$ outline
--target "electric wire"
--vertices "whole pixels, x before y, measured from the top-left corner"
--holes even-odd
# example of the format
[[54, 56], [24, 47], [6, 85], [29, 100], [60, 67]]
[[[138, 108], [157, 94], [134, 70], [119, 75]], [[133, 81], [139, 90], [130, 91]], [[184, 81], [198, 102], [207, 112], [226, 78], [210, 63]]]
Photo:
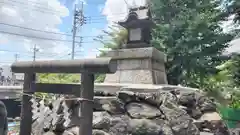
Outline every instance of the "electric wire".
[[[47, 33], [54, 34], [62, 35], [67, 36], [73, 36], [71, 34], [67, 34], [63, 33], [54, 32], [42, 30], [31, 28], [24, 27], [16, 25], [4, 23], [0, 22], [1, 25], [4, 25], [18, 28], [30, 30], [34, 31]], [[79, 37], [81, 36], [77, 36], [75, 37]]]
[[6, 2], [14, 2], [16, 4], [20, 4], [25, 6], [30, 4], [28, 3], [31, 3], [31, 7], [32, 6], [38, 9], [44, 9], [45, 10], [54, 12], [59, 13], [64, 13], [62, 11], [52, 10], [51, 8], [47, 8], [45, 7], [49, 5], [48, 4], [44, 5], [31, 1], [24, 2], [17, 0], [18, 1], [14, 0], [9, 0]]
[[[26, 37], [30, 38], [34, 38], [38, 39], [47, 40], [57, 41], [66, 42], [71, 42], [73, 41], [60, 39], [55, 39], [39, 37], [26, 35], [15, 33], [8, 32], [4, 31], [0, 31], [0, 33], [13, 35]], [[59, 33], [47, 31], [39, 30], [31, 28], [24, 27], [15, 25], [9, 24], [0, 23], [0, 24], [5, 25], [7, 25], [13, 27], [17, 27], [22, 29], [26, 29], [36, 31], [48, 33], [63, 35], [67, 36], [71, 36], [73, 35], [63, 33]], [[95, 23], [102, 23], [101, 20], [106, 21], [106, 16], [102, 15], [103, 16], [93, 16], [89, 17], [91, 21], [90, 24]], [[85, 39], [86, 38], [96, 38], [100, 36], [80, 36]], [[86, 41], [84, 42], [75, 42], [78, 43], [93, 43], [97, 41]], [[13, 0], [8, 0], [17, 3], [26, 4], [23, 2], [21, 2]], [[41, 11], [42, 13], [42, 10], [40, 10], [36, 8], [30, 10], [37, 11]], [[112, 15], [114, 17], [116, 15], [127, 14], [125, 13], [121, 13]], [[105, 40], [103, 42], [109, 42], [112, 40]], [[36, 4], [32, 0], [33, 4], [30, 5], [34, 6]], [[54, 13], [52, 12], [45, 12], [43, 11], [43, 13]], [[82, 52], [84, 51], [77, 51], [74, 53]], [[57, 54], [53, 54], [51, 55], [57, 56]], [[7, 4], [5, 3], [0, 1], [0, 3]], [[69, 53], [65, 56], [69, 56], [70, 55]], [[25, 1], [30, 2], [32, 1], [27, 0]], [[17, 6], [13, 4], [12, 4], [10, 5]], [[41, 52], [38, 52], [38, 56], [40, 53]], [[102, 36], [100, 37], [106, 37], [104, 36], [106, 35]], [[44, 11], [48, 11], [48, 9], [47, 10]], [[110, 17], [112, 16], [107, 16]], [[41, 7], [40, 9], [42, 9]], [[65, 57], [64, 55], [63, 57]], [[49, 10], [50, 11], [50, 8]]]
[[[70, 40], [57, 39], [47, 38], [34, 36], [26, 35], [15, 33], [3, 31], [0, 31], [0, 33], [12, 35], [25, 37], [30, 38], [39, 39], [44, 40], [48, 40], [60, 42], [73, 42]], [[77, 42], [75, 43], [79, 43], [81, 42]]]

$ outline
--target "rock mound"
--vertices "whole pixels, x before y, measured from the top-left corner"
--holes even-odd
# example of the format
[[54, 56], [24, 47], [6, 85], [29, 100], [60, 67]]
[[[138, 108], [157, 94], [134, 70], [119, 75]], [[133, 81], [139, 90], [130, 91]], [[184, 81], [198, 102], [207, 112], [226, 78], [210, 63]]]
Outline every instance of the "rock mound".
[[[213, 135], [228, 135], [227, 129], [222, 122], [220, 117], [216, 111], [216, 106], [213, 100], [210, 99], [197, 92], [180, 93], [175, 90], [173, 91], [163, 91], [152, 93], [140, 93], [129, 91], [121, 91], [116, 94], [108, 94], [96, 93], [96, 96], [94, 100], [93, 135], [200, 135], [200, 133], [207, 132]], [[57, 126], [55, 125], [49, 126], [49, 128], [44, 130], [44, 135], [77, 135], [78, 129], [74, 116], [72, 116], [72, 121], [68, 128], [60, 125], [64, 122], [59, 122]], [[78, 108], [78, 103], [73, 103], [75, 106], [73, 110]]]

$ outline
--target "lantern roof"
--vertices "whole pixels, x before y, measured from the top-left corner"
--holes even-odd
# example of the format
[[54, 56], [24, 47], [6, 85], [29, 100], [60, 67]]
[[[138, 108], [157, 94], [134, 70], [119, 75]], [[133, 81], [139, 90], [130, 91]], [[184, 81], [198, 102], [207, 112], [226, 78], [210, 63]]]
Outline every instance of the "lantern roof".
[[127, 17], [122, 21], [118, 22], [118, 24], [126, 28], [132, 27], [130, 28], [137, 27], [148, 27], [152, 25], [154, 23], [151, 20], [151, 16], [149, 8], [145, 6], [140, 6], [142, 7], [135, 8], [131, 8]]

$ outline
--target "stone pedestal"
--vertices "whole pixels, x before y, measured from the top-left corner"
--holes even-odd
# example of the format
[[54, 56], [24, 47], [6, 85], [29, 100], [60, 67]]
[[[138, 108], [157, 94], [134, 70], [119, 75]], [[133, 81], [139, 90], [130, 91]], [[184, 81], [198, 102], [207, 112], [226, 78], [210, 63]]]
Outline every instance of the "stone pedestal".
[[122, 83], [143, 84], [167, 84], [167, 80], [166, 75], [164, 63], [165, 61], [165, 56], [164, 54], [153, 47], [149, 47], [145, 48], [122, 49], [110, 51], [107, 53], [106, 57], [111, 57], [117, 61], [118, 65], [118, 69], [116, 73], [114, 74], [107, 74], [104, 83]]

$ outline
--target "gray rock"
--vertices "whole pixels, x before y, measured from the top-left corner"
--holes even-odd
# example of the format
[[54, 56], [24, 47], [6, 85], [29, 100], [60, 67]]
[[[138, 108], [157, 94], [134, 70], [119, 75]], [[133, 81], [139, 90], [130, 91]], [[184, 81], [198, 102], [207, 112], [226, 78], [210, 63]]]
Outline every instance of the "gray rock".
[[[226, 131], [226, 127], [218, 123], [213, 123], [217, 121], [221, 122], [218, 116], [217, 118], [210, 116], [211, 120], [205, 117], [216, 112], [216, 107], [213, 101], [203, 95], [196, 92], [188, 91], [180, 92], [180, 94], [176, 94], [177, 86], [172, 89], [156, 92], [157, 91], [147, 93], [130, 91], [121, 91], [115, 96], [110, 94], [104, 93], [95, 93], [94, 103], [93, 126], [93, 135], [200, 135], [200, 133], [206, 132], [216, 133], [213, 135], [229, 135]], [[59, 133], [57, 135], [79, 135], [78, 132], [79, 128], [76, 126], [79, 122], [78, 123], [77, 113], [71, 113], [71, 121], [73, 124], [72, 126], [66, 129], [65, 127], [63, 134]], [[43, 135], [55, 135], [55, 132], [48, 132]], [[80, 108], [74, 107], [74, 109], [70, 108], [70, 112], [76, 112], [72, 110], [77, 110]], [[50, 131], [54, 131], [54, 127], [51, 125]], [[73, 121], [76, 119], [76, 122]]]
[[111, 114], [124, 114], [125, 110], [124, 109], [124, 105], [120, 100], [115, 97], [97, 97], [95, 98], [94, 99], [94, 110], [97, 111], [106, 111], [110, 113]]
[[162, 106], [160, 108], [166, 117], [169, 123], [169, 125], [172, 129], [174, 134], [181, 135], [199, 135], [199, 131], [196, 126], [192, 123], [192, 119], [187, 113], [185, 110], [181, 109], [175, 104], [172, 103], [167, 100], [166, 100]]
[[192, 120], [189, 116], [185, 115], [187, 116], [182, 116], [177, 119], [173, 120], [170, 121], [170, 125], [172, 129], [174, 134], [179, 135], [198, 135], [200, 134], [198, 128], [193, 124]]
[[106, 97], [112, 96], [116, 96], [116, 93], [112, 93], [104, 91], [94, 91], [94, 96], [108, 96]]
[[190, 111], [188, 113], [192, 118], [197, 119], [198, 119], [203, 115], [200, 109], [196, 108], [192, 108], [194, 109], [190, 109]]
[[134, 102], [127, 104], [126, 107], [125, 107], [129, 115], [133, 118], [141, 119], [143, 118], [150, 119], [160, 117], [162, 115], [159, 109], [150, 105], [149, 105], [145, 103], [141, 103]]
[[110, 126], [111, 116], [106, 112], [94, 112], [93, 115], [93, 128], [96, 129], [105, 130], [109, 130]]
[[216, 108], [217, 108], [215, 103], [211, 100], [208, 98], [204, 96], [202, 96], [198, 98], [197, 101], [197, 105], [199, 108], [203, 113], [208, 112], [216, 112]]
[[200, 132], [200, 135], [214, 135], [214, 133], [204, 132]]
[[162, 99], [163, 101], [162, 94], [159, 92], [155, 92], [153, 93], [136, 93], [136, 95], [140, 101], [143, 101], [147, 103], [155, 106], [158, 107], [162, 104]]
[[124, 102], [125, 103], [130, 102], [136, 100], [136, 96], [134, 92], [128, 91], [120, 91], [118, 94], [118, 98]]
[[66, 130], [61, 134], [63, 135], [79, 135], [79, 127], [73, 127], [71, 128], [70, 128]]
[[164, 104], [163, 103], [160, 107], [160, 109], [163, 113], [168, 121], [174, 120], [180, 117], [185, 116], [187, 115], [188, 117], [188, 115], [186, 111], [182, 109], [180, 109], [177, 105], [172, 103], [168, 101], [165, 101]]
[[113, 115], [115, 115], [124, 114], [125, 112], [124, 108], [124, 104], [118, 100], [112, 100], [107, 104], [105, 104], [102, 106], [104, 110], [108, 112]]
[[163, 120], [163, 119], [158, 118], [153, 120], [156, 124], [161, 126], [162, 130], [164, 133], [164, 135], [174, 135], [169, 123], [167, 120]]
[[162, 131], [162, 127], [159, 125], [158, 125], [152, 121], [151, 120], [143, 119], [133, 119], [130, 121], [131, 133], [133, 135], [165, 135], [163, 129]]
[[157, 107], [159, 107], [166, 99], [174, 103], [177, 103], [177, 97], [169, 92], [162, 92], [146, 93], [136, 93], [129, 91], [122, 91], [118, 93], [118, 98], [122, 100], [125, 103], [137, 101], [147, 102], [146, 103], [156, 106]]
[[130, 128], [129, 124], [130, 118], [126, 116], [116, 116], [118, 117], [113, 117], [111, 120], [111, 122], [110, 126], [109, 133], [113, 135], [126, 135], [130, 132]]
[[93, 130], [93, 135], [110, 135], [110, 134], [105, 132], [101, 130]]
[[185, 93], [180, 96], [179, 100], [179, 104], [183, 106], [190, 107], [190, 108], [195, 107], [196, 103], [195, 94], [194, 92], [190, 93]]
[[[57, 135], [53, 132], [49, 132], [51, 131], [45, 133], [42, 135]], [[70, 133], [69, 135], [71, 135]]]
[[222, 119], [219, 113], [215, 112], [207, 112], [209, 113], [205, 113], [201, 116], [200, 120], [205, 121], [221, 121]]

